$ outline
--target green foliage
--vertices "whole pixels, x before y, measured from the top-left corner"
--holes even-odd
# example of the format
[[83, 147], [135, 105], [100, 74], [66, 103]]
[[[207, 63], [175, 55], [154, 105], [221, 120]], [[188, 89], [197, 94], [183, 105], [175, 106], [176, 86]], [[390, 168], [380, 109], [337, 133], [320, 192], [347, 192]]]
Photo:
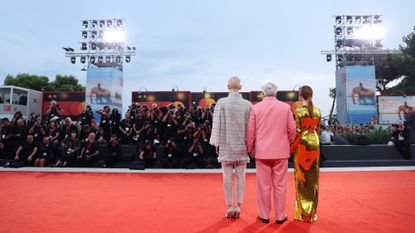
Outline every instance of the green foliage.
[[7, 76], [4, 81], [4, 85], [12, 85], [36, 90], [41, 91], [45, 90], [54, 91], [84, 91], [85, 87], [79, 84], [77, 79], [71, 75], [66, 76], [62, 75], [56, 75], [55, 81], [49, 82], [48, 77], [44, 76], [33, 75], [27, 74], [19, 74], [14, 77], [10, 75]]
[[10, 75], [7, 76], [4, 81], [4, 85], [12, 85], [35, 90], [41, 91], [43, 87], [45, 87], [49, 82], [49, 81], [48, 77], [44, 76], [32, 75], [22, 73], [24, 74], [19, 74], [14, 77]]
[[386, 144], [390, 141], [391, 137], [391, 135], [389, 131], [387, 130], [373, 130], [369, 132], [367, 136], [369, 137], [369, 143], [372, 144]]

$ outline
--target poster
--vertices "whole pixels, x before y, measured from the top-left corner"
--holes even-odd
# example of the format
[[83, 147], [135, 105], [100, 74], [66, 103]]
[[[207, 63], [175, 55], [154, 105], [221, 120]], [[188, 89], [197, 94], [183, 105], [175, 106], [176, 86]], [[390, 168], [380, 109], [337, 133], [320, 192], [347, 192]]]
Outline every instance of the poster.
[[410, 111], [415, 112], [415, 96], [378, 96], [379, 114], [379, 124], [395, 124], [399, 122], [403, 122], [405, 118], [404, 117], [404, 113], [407, 109]]

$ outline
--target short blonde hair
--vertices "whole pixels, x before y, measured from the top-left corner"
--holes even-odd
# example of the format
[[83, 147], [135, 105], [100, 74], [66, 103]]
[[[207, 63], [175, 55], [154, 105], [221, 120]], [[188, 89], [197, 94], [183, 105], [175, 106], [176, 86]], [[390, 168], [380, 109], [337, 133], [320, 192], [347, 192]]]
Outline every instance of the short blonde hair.
[[272, 81], [267, 81], [262, 84], [261, 88], [265, 96], [276, 96], [277, 90], [278, 88], [276, 84]]
[[228, 83], [228, 89], [232, 89], [239, 90], [241, 89], [241, 81], [237, 76], [233, 76], [229, 78]]

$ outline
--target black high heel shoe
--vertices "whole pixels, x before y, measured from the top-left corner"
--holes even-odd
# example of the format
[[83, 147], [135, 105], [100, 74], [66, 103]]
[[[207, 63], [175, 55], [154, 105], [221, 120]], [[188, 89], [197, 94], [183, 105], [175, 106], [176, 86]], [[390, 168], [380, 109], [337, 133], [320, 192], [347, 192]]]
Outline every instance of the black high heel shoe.
[[271, 221], [268, 219], [264, 219], [259, 216], [258, 215], [257, 219], [262, 222], [266, 224], [267, 224]]

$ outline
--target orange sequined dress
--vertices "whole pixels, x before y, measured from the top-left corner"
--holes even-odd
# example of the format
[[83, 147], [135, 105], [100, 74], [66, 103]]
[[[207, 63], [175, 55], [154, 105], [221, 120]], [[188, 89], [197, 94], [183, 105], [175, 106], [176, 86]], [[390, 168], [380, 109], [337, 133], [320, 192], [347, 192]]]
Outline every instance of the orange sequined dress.
[[317, 216], [316, 212], [318, 203], [319, 177], [319, 167], [320, 153], [319, 140], [320, 118], [321, 120], [320, 110], [314, 106], [313, 117], [310, 117], [308, 110], [306, 106], [298, 106], [294, 113], [297, 130], [296, 140], [293, 143], [291, 148], [294, 153], [295, 186], [296, 191], [295, 208], [295, 215], [294, 219], [304, 221], [313, 222], [317, 220]]

